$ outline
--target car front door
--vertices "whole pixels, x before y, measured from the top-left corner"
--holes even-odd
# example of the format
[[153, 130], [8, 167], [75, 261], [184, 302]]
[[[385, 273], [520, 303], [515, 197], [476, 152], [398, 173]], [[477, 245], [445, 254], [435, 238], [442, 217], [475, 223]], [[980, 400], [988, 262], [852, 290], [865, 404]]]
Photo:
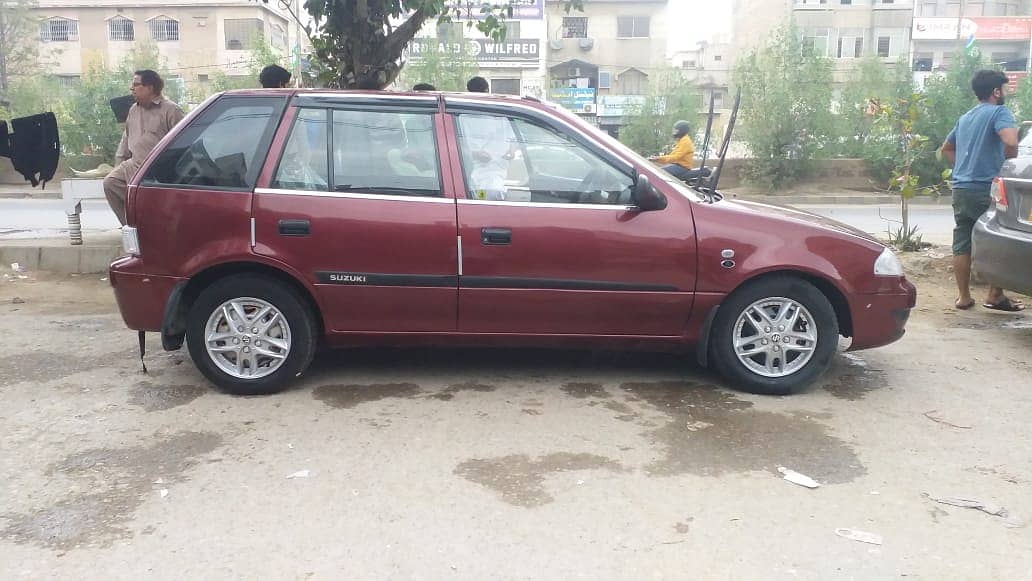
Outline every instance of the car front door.
[[682, 335], [691, 310], [696, 274], [696, 243], [688, 200], [672, 200], [664, 211], [644, 212], [632, 206], [631, 195], [636, 178], [634, 168], [584, 135], [547, 118], [494, 113], [449, 106], [449, 123], [457, 143], [465, 195], [458, 200], [458, 224], [462, 251], [459, 286], [459, 331], [477, 333], [674, 336]]
[[436, 98], [338, 98], [296, 97], [293, 119], [279, 161], [266, 187], [256, 189], [253, 213], [255, 220], [255, 251], [295, 266], [316, 288], [329, 332], [446, 332], [456, 330], [457, 250], [454, 199], [442, 184], [435, 125], [440, 122]]

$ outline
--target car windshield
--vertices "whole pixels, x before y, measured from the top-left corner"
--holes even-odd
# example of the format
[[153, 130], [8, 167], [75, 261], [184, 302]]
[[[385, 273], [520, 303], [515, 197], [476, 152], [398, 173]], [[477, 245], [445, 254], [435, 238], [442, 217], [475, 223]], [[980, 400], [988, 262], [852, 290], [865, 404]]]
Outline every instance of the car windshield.
[[1022, 157], [1027, 157], [1032, 156], [1032, 131], [1028, 131], [1024, 136], [1019, 143], [1019, 155]]
[[[610, 149], [630, 163], [643, 166], [650, 164], [648, 160], [607, 133], [571, 114], [567, 115], [560, 111], [560, 115], [568, 122], [575, 125], [584, 132], [592, 134], [607, 145]], [[655, 172], [669, 185], [691, 201], [706, 201], [705, 196], [664, 171]]]

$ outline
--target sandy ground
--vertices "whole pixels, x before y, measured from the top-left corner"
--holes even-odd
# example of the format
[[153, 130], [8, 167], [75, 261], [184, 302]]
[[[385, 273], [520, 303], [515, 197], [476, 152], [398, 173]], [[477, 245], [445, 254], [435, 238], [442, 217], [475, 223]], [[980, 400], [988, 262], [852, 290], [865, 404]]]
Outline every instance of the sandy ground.
[[[811, 391], [784, 398], [752, 396], [728, 388], [715, 376], [667, 355], [532, 351], [356, 351], [325, 354], [302, 382], [286, 393], [260, 398], [231, 397], [211, 390], [183, 352], [163, 353], [151, 336], [147, 375], [141, 374], [133, 334], [124, 328], [102, 277], [0, 277], [0, 393], [5, 404], [0, 408], [0, 578], [121, 579], [573, 579], [885, 579], [1032, 579], [1032, 506], [1032, 316], [954, 311], [945, 258], [908, 257], [921, 297], [904, 340], [883, 349], [837, 356], [835, 367]], [[932, 502], [925, 495], [974, 497], [1006, 507], [1007, 517]], [[824, 483], [815, 491], [781, 480], [776, 468], [786, 466]], [[883, 544], [866, 544], [835, 535], [840, 528], [876, 533]]]

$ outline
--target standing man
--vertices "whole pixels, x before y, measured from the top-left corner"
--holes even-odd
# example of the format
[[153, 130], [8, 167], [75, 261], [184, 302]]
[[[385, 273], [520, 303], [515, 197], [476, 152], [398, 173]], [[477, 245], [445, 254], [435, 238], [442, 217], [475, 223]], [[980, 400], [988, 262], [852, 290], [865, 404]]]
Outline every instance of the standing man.
[[288, 70], [278, 65], [273, 64], [263, 68], [259, 75], [259, 81], [263, 88], [284, 88], [288, 86], [292, 75]]
[[143, 162], [160, 140], [183, 118], [184, 114], [175, 103], [164, 98], [161, 93], [164, 85], [163, 81], [155, 71], [147, 69], [135, 71], [131, 88], [131, 93], [135, 102], [130, 108], [122, 137], [115, 156], [117, 165], [103, 181], [104, 191], [110, 206], [123, 226], [127, 223], [126, 210], [127, 184], [133, 177]]
[[[974, 304], [970, 291], [972, 234], [975, 223], [986, 212], [991, 202], [990, 190], [993, 179], [997, 177], [1005, 160], [1017, 156], [1018, 134], [1013, 115], [1005, 106], [1004, 87], [1009, 80], [1001, 71], [981, 70], [973, 77], [972, 88], [980, 103], [961, 117], [941, 148], [942, 156], [954, 167], [952, 177], [955, 224], [953, 239], [954, 271], [959, 292], [955, 307], [961, 310], [970, 309]], [[990, 286], [984, 308], [1006, 311], [1019, 311], [1025, 307], [1019, 302], [1011, 300], [1003, 294], [1003, 289]]]
[[694, 155], [694, 144], [690, 136], [690, 126], [687, 121], [681, 120], [674, 124], [672, 137], [678, 141], [670, 154], [652, 157], [650, 161], [664, 164], [662, 169], [680, 180], [684, 180], [693, 175], [687, 172], [693, 171]]

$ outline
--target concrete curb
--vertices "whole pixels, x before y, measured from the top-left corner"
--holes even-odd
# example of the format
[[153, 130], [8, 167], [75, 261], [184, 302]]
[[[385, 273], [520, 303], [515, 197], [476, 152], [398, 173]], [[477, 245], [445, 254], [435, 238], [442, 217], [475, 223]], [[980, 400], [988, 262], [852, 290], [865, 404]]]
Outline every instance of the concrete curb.
[[[841, 195], [816, 194], [808, 195], [804, 194], [792, 195], [755, 195], [726, 193], [727, 199], [751, 201], [782, 205], [897, 205], [901, 202], [899, 196], [885, 195], [858, 194], [854, 195], [847, 194]], [[910, 203], [914, 205], [938, 205], [947, 206], [951, 205], [952, 197], [947, 195], [936, 198], [923, 197], [912, 199]]]
[[85, 244], [78, 246], [71, 245], [68, 238], [22, 239], [0, 240], [0, 270], [8, 268], [15, 262], [28, 271], [45, 271], [66, 274], [87, 274], [107, 272], [110, 263], [124, 254], [121, 247], [120, 232], [89, 232], [85, 238]]

